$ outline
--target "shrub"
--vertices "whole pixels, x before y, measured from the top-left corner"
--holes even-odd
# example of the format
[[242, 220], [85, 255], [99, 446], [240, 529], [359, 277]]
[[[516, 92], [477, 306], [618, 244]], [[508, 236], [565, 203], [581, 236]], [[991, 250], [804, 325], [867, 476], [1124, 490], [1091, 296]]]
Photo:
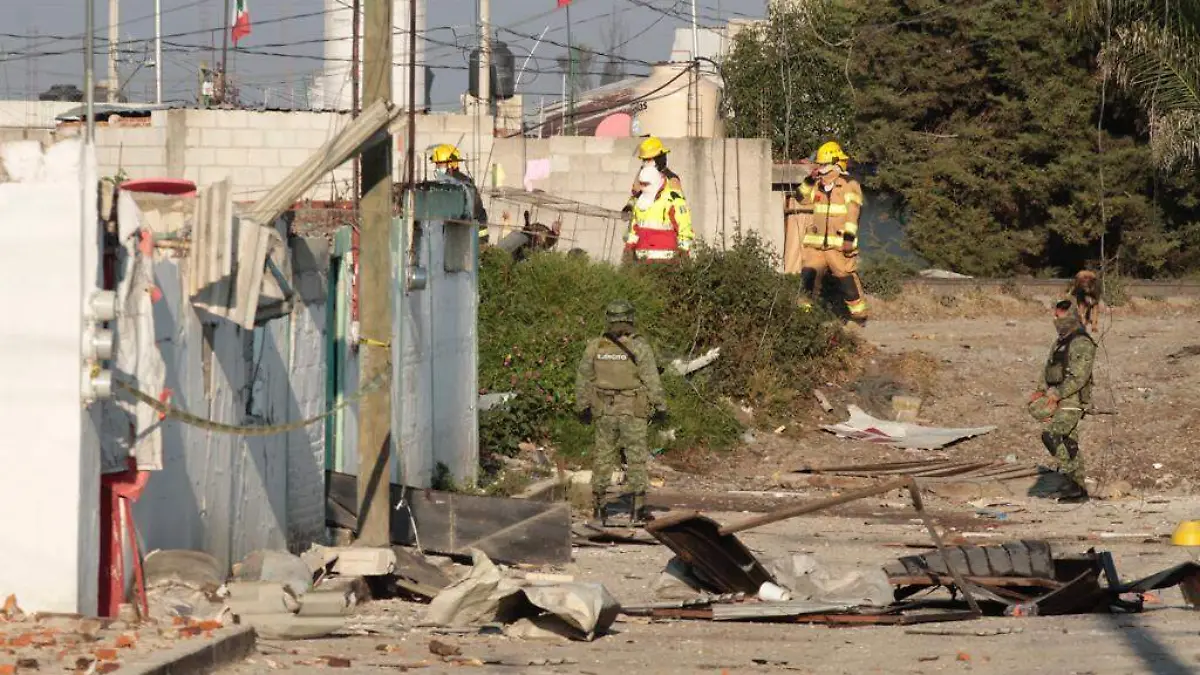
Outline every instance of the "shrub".
[[[576, 420], [573, 411], [575, 370], [587, 341], [604, 331], [604, 307], [615, 299], [627, 299], [636, 306], [638, 331], [653, 344], [661, 371], [675, 358], [693, 358], [716, 346], [722, 349], [718, 361], [685, 379], [668, 370], [662, 374], [671, 415], [666, 426], [674, 430], [674, 440], [663, 447], [668, 452], [696, 448], [724, 450], [736, 443], [742, 428], [720, 401], [724, 396], [784, 415], [795, 402], [797, 392], [806, 389], [853, 346], [826, 313], [798, 310], [796, 284], [775, 271], [775, 257], [758, 238], [749, 235], [726, 252], [701, 246], [688, 261], [672, 266], [615, 266], [551, 252], [538, 253], [516, 265], [504, 251], [489, 248], [480, 259], [479, 378], [483, 392], [514, 391], [517, 398], [480, 416], [481, 456], [485, 472], [497, 470], [500, 455], [514, 455], [521, 440], [553, 443], [561, 455], [582, 459], [590, 452], [593, 431]], [[659, 447], [658, 434], [652, 432], [651, 447]]]

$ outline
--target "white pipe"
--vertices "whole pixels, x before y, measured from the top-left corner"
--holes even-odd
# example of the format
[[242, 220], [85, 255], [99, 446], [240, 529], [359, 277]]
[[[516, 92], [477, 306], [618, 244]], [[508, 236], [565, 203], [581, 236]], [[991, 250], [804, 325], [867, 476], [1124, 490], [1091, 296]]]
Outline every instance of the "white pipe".
[[154, 4], [155, 22], [155, 72], [156, 104], [161, 105], [163, 102], [163, 85], [162, 36], [161, 13], [161, 0], [155, 0]]

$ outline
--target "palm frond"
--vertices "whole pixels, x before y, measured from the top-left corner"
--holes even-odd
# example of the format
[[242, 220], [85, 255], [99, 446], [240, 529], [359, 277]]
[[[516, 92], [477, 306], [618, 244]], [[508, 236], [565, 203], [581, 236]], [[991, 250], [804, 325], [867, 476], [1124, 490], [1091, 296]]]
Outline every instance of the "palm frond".
[[1179, 164], [1194, 164], [1200, 156], [1200, 112], [1179, 110], [1151, 117], [1152, 152], [1162, 165], [1169, 167]]
[[1100, 61], [1105, 75], [1112, 77], [1117, 84], [1140, 98], [1144, 107], [1153, 114], [1163, 114], [1178, 110], [1200, 110], [1200, 44], [1193, 35], [1183, 35], [1147, 23], [1135, 23], [1117, 31], [1102, 49]]

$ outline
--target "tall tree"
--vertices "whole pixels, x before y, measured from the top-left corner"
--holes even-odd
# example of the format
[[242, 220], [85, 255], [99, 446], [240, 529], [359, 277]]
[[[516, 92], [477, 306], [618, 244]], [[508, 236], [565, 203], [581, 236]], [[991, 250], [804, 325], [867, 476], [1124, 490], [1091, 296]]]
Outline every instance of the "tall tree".
[[559, 69], [560, 73], [568, 77], [567, 85], [571, 90], [576, 98], [582, 93], [592, 88], [592, 70], [596, 54], [591, 48], [585, 44], [572, 46], [569, 57], [566, 51], [555, 59]]
[[775, 3], [771, 6], [768, 22], [738, 32], [722, 68], [727, 97], [733, 116], [727, 127], [732, 136], [770, 138], [776, 158], [791, 160], [807, 157], [823, 142], [832, 138], [847, 139], [853, 135], [854, 117], [848, 83], [844, 75], [845, 51], [833, 45], [849, 38], [854, 16], [842, 3], [829, 3], [822, 0], [807, 0], [803, 2]]
[[1105, 75], [1138, 99], [1148, 118], [1155, 154], [1166, 168], [1182, 163], [1194, 166], [1200, 158], [1200, 0], [1074, 0], [1072, 8], [1074, 17], [1082, 26], [1104, 37], [1100, 58]]

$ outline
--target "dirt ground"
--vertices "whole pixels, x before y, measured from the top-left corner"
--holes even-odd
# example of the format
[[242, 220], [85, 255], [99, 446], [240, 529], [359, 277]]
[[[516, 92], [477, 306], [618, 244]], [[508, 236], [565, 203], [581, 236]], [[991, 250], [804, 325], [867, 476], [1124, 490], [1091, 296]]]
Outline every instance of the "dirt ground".
[[[284, 643], [261, 642], [259, 655], [224, 672], [240, 675], [286, 669], [297, 674], [329, 670], [325, 656], [345, 657], [354, 672], [452, 673], [467, 666], [447, 664], [428, 651], [431, 638], [458, 645], [464, 656], [510, 664], [476, 666], [473, 671], [488, 673], [931, 673], [1179, 674], [1200, 672], [1200, 625], [1176, 588], [1155, 597], [1142, 615], [1000, 618], [912, 627], [834, 628], [804, 625], [661, 620], [621, 617], [612, 633], [589, 643], [522, 641], [495, 634], [446, 634], [420, 626], [423, 605], [390, 600], [364, 604], [346, 635], [330, 639]], [[921, 422], [939, 426], [998, 426], [995, 432], [937, 452], [908, 452], [832, 437], [815, 426], [843, 420], [847, 403], [870, 403], [872, 386], [830, 385], [825, 388], [836, 409], [790, 426], [781, 433], [759, 432], [747, 448], [700, 476], [660, 469], [656, 504], [706, 506], [719, 521], [732, 521], [746, 511], [830, 494], [817, 489], [790, 491], [777, 488], [779, 475], [800, 467], [937, 457], [1010, 459], [1049, 463], [1034, 423], [1022, 409], [1054, 337], [1044, 299], [1005, 299], [959, 303], [924, 297], [881, 304], [863, 336], [875, 346], [866, 382], [895, 382], [922, 395]], [[1200, 497], [1191, 495], [1200, 478], [1200, 443], [1194, 436], [1200, 422], [1200, 356], [1169, 357], [1200, 341], [1196, 334], [1200, 312], [1188, 302], [1137, 302], [1106, 317], [1097, 374], [1096, 405], [1119, 414], [1086, 418], [1082, 444], [1097, 490], [1122, 479], [1133, 485], [1133, 496], [1072, 506], [1020, 495], [992, 507], [1005, 513], [1003, 521], [977, 515], [975, 506], [934, 497], [929, 504], [948, 532], [982, 544], [1027, 537], [1050, 540], [1057, 553], [1112, 550], [1123, 579], [1134, 579], [1189, 559], [1189, 550], [1171, 546], [1168, 537], [1179, 521], [1200, 517]], [[896, 494], [867, 500], [836, 511], [770, 525], [738, 535], [762, 560], [808, 551], [833, 570], [877, 566], [914, 551], [903, 546], [928, 542], [905, 499]], [[601, 582], [625, 605], [654, 601], [650, 587], [672, 554], [662, 546], [621, 545], [576, 549], [574, 563], [552, 571]], [[961, 632], [950, 635], [912, 634], [932, 629]], [[560, 665], [520, 665], [543, 658]]]

